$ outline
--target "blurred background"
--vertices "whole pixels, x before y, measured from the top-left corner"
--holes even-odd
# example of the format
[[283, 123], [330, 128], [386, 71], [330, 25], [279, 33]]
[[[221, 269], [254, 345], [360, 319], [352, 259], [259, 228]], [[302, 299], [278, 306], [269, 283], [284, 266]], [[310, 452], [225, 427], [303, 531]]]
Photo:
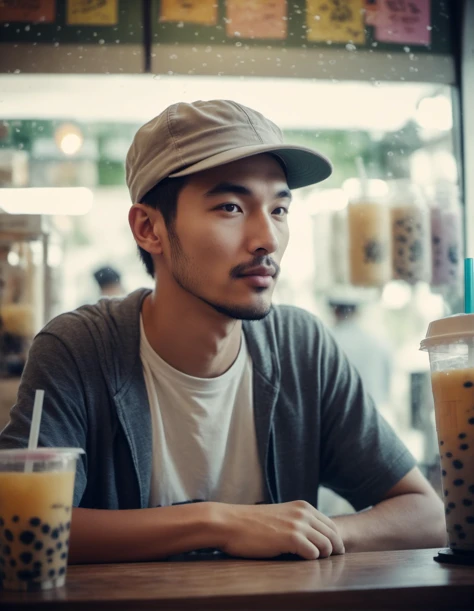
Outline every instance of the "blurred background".
[[[259, 110], [282, 127], [287, 142], [315, 148], [330, 158], [335, 170], [326, 182], [296, 191], [289, 219], [291, 235], [274, 301], [301, 306], [324, 320], [362, 375], [379, 408], [419, 461], [422, 469], [439, 491], [439, 467], [427, 354], [418, 351], [430, 320], [462, 311], [462, 261], [474, 251], [474, 183], [465, 168], [474, 162], [474, 48], [466, 33], [474, 29], [474, 3], [460, 0], [297, 0], [147, 0], [132, 2], [121, 0], [5, 0], [0, 3], [0, 429], [6, 423], [33, 336], [53, 316], [103, 297], [119, 296], [153, 283], [139, 261], [126, 216], [131, 204], [125, 182], [124, 159], [136, 129], [174, 102], [218, 98], [232, 99]], [[321, 509], [329, 513], [351, 509], [330, 492], [323, 492]]]

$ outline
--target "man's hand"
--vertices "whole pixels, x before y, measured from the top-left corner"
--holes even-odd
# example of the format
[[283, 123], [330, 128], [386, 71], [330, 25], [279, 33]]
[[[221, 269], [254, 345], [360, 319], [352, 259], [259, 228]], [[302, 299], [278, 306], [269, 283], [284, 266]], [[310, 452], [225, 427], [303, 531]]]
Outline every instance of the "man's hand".
[[305, 501], [295, 501], [278, 504], [262, 505], [245, 505], [217, 504], [222, 522], [224, 535], [223, 543], [218, 548], [229, 555], [251, 558], [259, 558], [272, 557], [287, 553], [295, 554], [309, 560], [345, 553], [344, 543], [334, 522]]

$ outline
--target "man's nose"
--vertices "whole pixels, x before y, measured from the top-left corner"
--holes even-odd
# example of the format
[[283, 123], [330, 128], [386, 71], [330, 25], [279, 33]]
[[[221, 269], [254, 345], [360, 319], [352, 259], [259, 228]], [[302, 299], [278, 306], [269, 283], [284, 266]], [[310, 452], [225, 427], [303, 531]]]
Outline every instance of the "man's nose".
[[253, 218], [249, 219], [249, 224], [248, 233], [249, 237], [248, 242], [248, 252], [255, 253], [259, 251], [264, 251], [267, 253], [273, 253], [278, 249], [279, 243], [278, 235], [271, 215], [264, 213], [260, 213]]

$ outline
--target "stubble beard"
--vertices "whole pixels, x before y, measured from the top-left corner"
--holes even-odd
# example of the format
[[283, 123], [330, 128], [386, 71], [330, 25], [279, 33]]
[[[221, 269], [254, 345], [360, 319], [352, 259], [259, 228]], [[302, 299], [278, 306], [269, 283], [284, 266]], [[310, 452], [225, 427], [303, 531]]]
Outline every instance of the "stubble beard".
[[[263, 303], [261, 307], [255, 306], [242, 306], [223, 304], [208, 300], [196, 290], [193, 286], [191, 269], [192, 265], [186, 254], [185, 254], [178, 236], [172, 226], [167, 228], [170, 242], [171, 260], [171, 272], [174, 279], [181, 288], [194, 296], [211, 307], [219, 313], [231, 319], [240, 320], [258, 321], [264, 319], [270, 312], [272, 308], [271, 302], [268, 306]], [[268, 289], [261, 287], [255, 287], [255, 293], [261, 293]]]

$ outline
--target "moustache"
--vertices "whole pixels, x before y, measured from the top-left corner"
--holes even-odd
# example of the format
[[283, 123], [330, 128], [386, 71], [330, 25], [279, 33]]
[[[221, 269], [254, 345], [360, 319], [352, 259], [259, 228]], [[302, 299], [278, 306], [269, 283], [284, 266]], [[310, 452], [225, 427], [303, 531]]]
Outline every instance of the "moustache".
[[253, 270], [254, 268], [263, 267], [267, 268], [273, 272], [272, 275], [275, 280], [280, 273], [280, 266], [269, 255], [262, 256], [256, 257], [250, 262], [246, 263], [242, 263], [236, 266], [232, 269], [230, 274], [232, 278], [238, 278], [242, 276], [247, 275], [249, 271]]

